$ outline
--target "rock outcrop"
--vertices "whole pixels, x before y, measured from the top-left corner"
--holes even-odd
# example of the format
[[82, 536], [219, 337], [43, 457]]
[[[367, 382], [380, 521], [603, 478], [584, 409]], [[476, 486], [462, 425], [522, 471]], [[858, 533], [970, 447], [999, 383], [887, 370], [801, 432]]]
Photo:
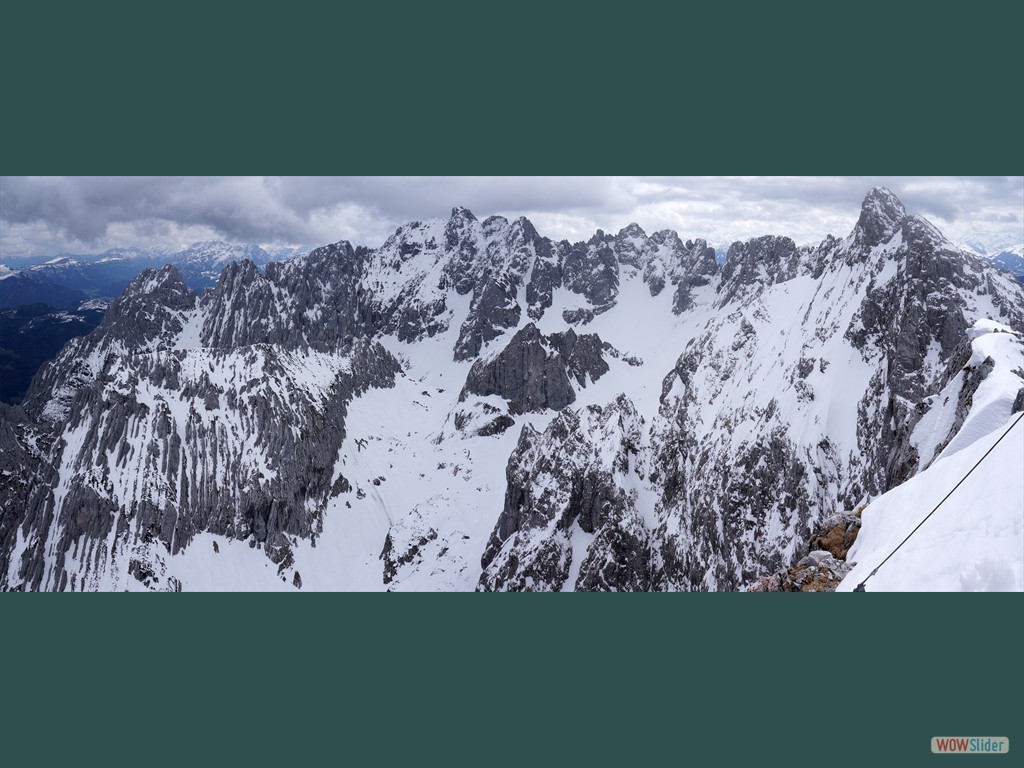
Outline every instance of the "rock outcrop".
[[638, 509], [638, 492], [629, 488], [642, 480], [643, 468], [636, 466], [643, 424], [629, 399], [622, 396], [606, 406], [563, 410], [543, 433], [524, 427], [506, 470], [508, 483], [504, 507], [482, 557], [483, 574], [477, 588], [487, 591], [525, 590], [558, 591], [569, 589], [600, 591], [647, 590], [651, 585], [651, 561], [647, 529]]
[[461, 402], [471, 395], [498, 395], [508, 401], [510, 413], [520, 414], [548, 409], [559, 411], [576, 400], [576, 392], [570, 380], [582, 387], [606, 374], [610, 368], [602, 355], [610, 348], [594, 334], [577, 335], [572, 329], [544, 337], [534, 324], [530, 323], [514, 335], [506, 347], [492, 359], [476, 361], [470, 371], [460, 397]]
[[955, 450], [968, 416], [984, 403], [995, 417], [1024, 408], [1024, 364], [1007, 365], [1024, 327], [1024, 287], [958, 248], [884, 189], [869, 192], [854, 231], [811, 248], [774, 235], [733, 244], [721, 268], [707, 243], [664, 231], [649, 236], [636, 224], [577, 243], [544, 239], [526, 219], [479, 218], [460, 207], [444, 220], [408, 223], [375, 250], [340, 242], [283, 263], [229, 262], [214, 287], [196, 295], [173, 266], [147, 271], [132, 282], [92, 334], [74, 339], [37, 374], [21, 407], [0, 409], [0, 587], [7, 589], [179, 589], [182, 571], [198, 543], [225, 562], [252, 547], [278, 586], [326, 588], [324, 567], [305, 567], [302, 560], [332, 557], [318, 549], [330, 513], [340, 532], [333, 546], [388, 589], [473, 588], [484, 590], [741, 590], [769, 573], [766, 589], [831, 589], [860, 525], [850, 514], [824, 518], [827, 510], [855, 509], [925, 469], [941, 451]]

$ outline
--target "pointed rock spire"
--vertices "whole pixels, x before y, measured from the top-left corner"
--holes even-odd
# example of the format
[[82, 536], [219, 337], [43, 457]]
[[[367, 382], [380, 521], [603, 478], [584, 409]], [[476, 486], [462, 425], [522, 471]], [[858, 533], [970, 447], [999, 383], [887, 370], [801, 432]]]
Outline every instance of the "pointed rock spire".
[[462, 206], [456, 206], [452, 208], [450, 219], [463, 219], [471, 221], [476, 221], [477, 219], [475, 215], [467, 208]]
[[620, 230], [617, 236], [618, 239], [631, 238], [646, 238], [647, 236], [645, 231], [637, 223], [633, 222]]
[[901, 228], [907, 216], [904, 206], [894, 193], [883, 187], [875, 187], [868, 192], [862, 204], [861, 213], [854, 231], [856, 241], [860, 244], [873, 247], [886, 242]]
[[170, 263], [158, 269], [146, 269], [129, 283], [118, 300], [123, 303], [144, 298], [150, 298], [156, 301], [165, 303], [176, 308], [183, 301], [190, 306], [195, 296], [186, 286], [177, 268]]

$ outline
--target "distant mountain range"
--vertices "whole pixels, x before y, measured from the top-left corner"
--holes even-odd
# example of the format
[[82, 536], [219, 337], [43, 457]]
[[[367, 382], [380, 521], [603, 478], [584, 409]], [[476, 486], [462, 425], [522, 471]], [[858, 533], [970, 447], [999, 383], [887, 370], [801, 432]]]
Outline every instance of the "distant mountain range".
[[271, 262], [288, 259], [305, 251], [286, 247], [264, 249], [256, 244], [232, 244], [221, 242], [198, 242], [180, 251], [159, 247], [147, 249], [113, 249], [94, 255], [64, 254], [35, 263], [20, 265], [0, 264], [0, 402], [20, 402], [33, 376], [42, 364], [56, 355], [67, 341], [90, 332], [99, 325], [107, 305], [121, 295], [126, 286], [144, 270], [172, 264], [192, 291], [200, 292], [214, 286], [223, 268], [231, 263], [249, 261], [262, 268]]
[[1014, 273], [1024, 283], [1024, 243], [1015, 238], [1005, 237], [992, 238], [975, 235], [969, 235], [961, 240], [960, 245], [963, 249], [989, 260], [996, 266]]
[[92, 255], [62, 254], [44, 261], [15, 266], [13, 262], [0, 265], [0, 309], [35, 303], [43, 303], [58, 308], [68, 308], [88, 298], [111, 300], [116, 298], [130, 281], [147, 268], [158, 268], [168, 264], [174, 265], [190, 289], [200, 291], [213, 286], [225, 265], [248, 260], [260, 267], [304, 253], [303, 249], [284, 247], [266, 249], [254, 244], [233, 244], [211, 241], [198, 242], [178, 251], [160, 247], [147, 249], [119, 248]]
[[17, 403], [23, 398], [35, 373], [44, 363], [53, 358], [70, 339], [88, 334], [100, 324], [108, 306], [106, 301], [86, 300], [69, 307], [56, 308], [44, 303], [31, 303], [12, 308], [0, 309], [0, 402]]
[[[730, 245], [723, 265], [711, 244], [666, 230], [649, 234], [636, 224], [574, 243], [544, 237], [527, 218], [478, 217], [458, 206], [447, 219], [407, 222], [376, 250], [339, 241], [283, 263], [232, 262], [232, 249], [200, 248], [198, 275], [218, 258], [225, 265], [214, 288], [196, 293], [175, 265], [144, 271], [122, 292], [92, 334], [73, 339], [35, 375], [21, 404], [0, 409], [0, 590], [464, 590], [499, 591], [852, 590], [869, 578], [868, 590], [1024, 590], [1024, 482], [1024, 285], [963, 249], [881, 187], [867, 193], [853, 231], [812, 246], [771, 234]], [[905, 538], [961, 479], [964, 484], [912, 539]]]

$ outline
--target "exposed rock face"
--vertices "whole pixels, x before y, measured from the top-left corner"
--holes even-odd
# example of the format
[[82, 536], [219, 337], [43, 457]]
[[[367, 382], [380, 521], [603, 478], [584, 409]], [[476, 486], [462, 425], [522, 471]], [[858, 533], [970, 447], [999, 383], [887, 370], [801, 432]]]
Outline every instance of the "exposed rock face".
[[515, 425], [515, 419], [507, 413], [489, 403], [481, 402], [472, 404], [467, 408], [460, 408], [455, 411], [453, 420], [455, 429], [463, 433], [484, 437], [502, 434]]
[[[660, 544], [656, 586], [667, 589], [735, 589], [793, 560], [822, 509], [852, 508], [916, 471], [916, 457], [896, 449], [899, 438], [913, 427], [915, 404], [943, 386], [944, 372], [955, 357], [970, 318], [991, 313], [1014, 325], [1022, 322], [1015, 286], [956, 250], [924, 220], [907, 215], [885, 190], [868, 195], [856, 231], [845, 241], [828, 238], [817, 250], [797, 249], [785, 238], [762, 238], [731, 248], [718, 285], [720, 313], [688, 346], [663, 386], [662, 409], [653, 428], [653, 468], [662, 491], [656, 539]], [[837, 386], [849, 395], [832, 404]], [[799, 344], [799, 356], [782, 349]], [[784, 330], [796, 326], [807, 330], [797, 334]], [[789, 309], [775, 296], [788, 296]], [[855, 421], [838, 415], [856, 412]]]
[[463, 323], [453, 352], [456, 360], [474, 359], [488, 342], [520, 323], [522, 311], [517, 300], [528, 274], [532, 277], [525, 289], [530, 316], [539, 318], [551, 303], [552, 292], [560, 283], [560, 263], [550, 241], [540, 237], [531, 223], [523, 217], [513, 222], [497, 215], [481, 222], [465, 208], [454, 208], [450, 219], [442, 224], [415, 222], [399, 229], [379, 250], [370, 254], [364, 270], [375, 277], [364, 286], [374, 295], [370, 301], [375, 316], [380, 316], [380, 330], [397, 335], [400, 340], [412, 341], [445, 330], [452, 319], [451, 292], [458, 296], [472, 295], [470, 311]]
[[44, 365], [33, 380], [24, 403], [28, 415], [35, 419], [45, 416], [54, 421], [65, 417], [70, 406], [70, 399], [78, 389], [92, 380], [106, 362], [127, 351], [151, 351], [167, 345], [183, 331], [183, 316], [195, 308], [196, 296], [185, 285], [175, 267], [168, 265], [159, 270], [147, 269], [131, 282], [122, 295], [111, 304], [99, 328], [88, 336], [73, 339], [60, 354], [61, 365]]
[[517, 333], [502, 351], [490, 361], [478, 360], [471, 369], [460, 397], [461, 402], [472, 394], [485, 396], [495, 394], [507, 399], [511, 413], [518, 414], [547, 409], [560, 410], [575, 401], [577, 395], [570, 382], [570, 376], [581, 386], [585, 387], [588, 380], [596, 380], [610, 369], [602, 356], [606, 347], [595, 334], [579, 336], [572, 330], [544, 337], [534, 324], [530, 323]]
[[618, 292], [619, 271], [618, 263], [611, 239], [598, 229], [597, 234], [586, 244], [578, 244], [569, 249], [565, 256], [563, 264], [563, 280], [566, 288], [585, 297], [588, 303], [599, 309], [605, 308], [614, 302]]
[[436, 530], [424, 523], [422, 515], [414, 514], [404, 519], [390, 529], [386, 537], [384, 547], [379, 558], [383, 561], [383, 582], [388, 585], [394, 581], [400, 569], [411, 564], [417, 564], [423, 561], [423, 549], [431, 542], [439, 538]]
[[528, 305], [528, 315], [534, 321], [539, 320], [552, 304], [554, 290], [562, 285], [562, 254], [568, 245], [562, 242], [556, 246], [546, 239], [539, 238], [533, 242], [537, 255], [529, 281], [526, 287], [525, 297]]
[[649, 236], [635, 223], [623, 228], [615, 237], [599, 231], [588, 243], [571, 246], [561, 244], [566, 252], [563, 268], [564, 284], [570, 290], [583, 296], [590, 306], [566, 310], [565, 322], [585, 324], [614, 305], [617, 299], [622, 269], [632, 269], [640, 273], [652, 296], [658, 296], [667, 285], [674, 286], [673, 311], [678, 315], [691, 307], [691, 293], [693, 288], [709, 284], [720, 272], [713, 249], [703, 240], [689, 240], [684, 243], [675, 232], [666, 229]]
[[809, 539], [809, 552], [791, 566], [757, 579], [746, 590], [753, 592], [834, 592], [837, 586], [853, 568], [853, 564], [846, 562], [846, 557], [856, 538], [861, 526], [860, 510], [856, 513], [842, 513], [834, 515], [821, 522]]
[[852, 566], [824, 551], [814, 551], [789, 568], [759, 579], [747, 589], [751, 592], [833, 592], [846, 575], [852, 570]]
[[[344, 337], [328, 343], [322, 328], [292, 326], [271, 311], [290, 272], [282, 268], [263, 278], [249, 261], [227, 266], [218, 287], [200, 299], [185, 287], [174, 267], [144, 272], [110, 308], [101, 326], [90, 336], [75, 340], [35, 381], [26, 404], [43, 422], [38, 428], [16, 412], [4, 432], [19, 463], [35, 469], [33, 481], [47, 490], [45, 494], [6, 489], [4, 495], [21, 514], [4, 515], [5, 555], [13, 551], [21, 561], [1, 563], [9, 586], [63, 590], [107, 584], [121, 566], [147, 587], [172, 589], [175, 584], [160, 580], [161, 552], [173, 556], [203, 531], [252, 542], [283, 568], [290, 562], [292, 541], [317, 536], [342, 440], [347, 402], [370, 387], [390, 387], [400, 367], [380, 345]], [[184, 347], [189, 325], [204, 336], [205, 345]], [[46, 437], [24, 444], [24, 436], [34, 429]], [[130, 553], [130, 562], [118, 565], [117, 552]], [[16, 526], [22, 538], [21, 545], [11, 539]], [[331, 353], [315, 351], [314, 346], [333, 348]]]
[[468, 375], [461, 399], [470, 394], [487, 395], [496, 394], [508, 400], [510, 411], [517, 414], [550, 408], [558, 411], [575, 400], [575, 394], [569, 382], [564, 361], [557, 352], [552, 353], [536, 326], [531, 323], [515, 335], [507, 347], [490, 362], [477, 361]]
[[764, 236], [744, 243], [736, 242], [730, 248], [722, 271], [719, 289], [721, 293], [720, 307], [726, 306], [752, 287], [759, 291], [767, 286], [792, 280], [805, 266], [794, 242], [789, 237]]
[[861, 519], [858, 513], [845, 513], [830, 517], [820, 523], [809, 541], [811, 552], [824, 550], [830, 553], [835, 559], [845, 561], [848, 553], [855, 541], [861, 526]]
[[[203, 531], [254, 542], [278, 565], [288, 559], [293, 537], [314, 538], [320, 531], [338, 451], [345, 434], [346, 402], [370, 386], [390, 386], [398, 366], [382, 348], [361, 342], [344, 357], [279, 352], [275, 347], [248, 347], [244, 352], [182, 351], [132, 357], [131, 366], [109, 366], [93, 386], [79, 390], [72, 405], [64, 438], [68, 446], [58, 455], [61, 480], [52, 494], [54, 524], [38, 528], [38, 537], [55, 545], [56, 558], [47, 572], [20, 573], [28, 588], [64, 588], [66, 557], [88, 561], [81, 578], [101, 578], [113, 548], [153, 546], [172, 555], [186, 548], [195, 534]], [[302, 384], [305, 372], [323, 367], [322, 389], [310, 391]], [[222, 372], [215, 379], [209, 370]]]
[[[973, 408], [975, 396], [996, 367], [992, 357], [978, 354], [973, 348], [969, 334], [950, 357], [945, 370], [928, 390], [934, 393], [917, 403], [907, 413], [898, 428], [887, 472], [886, 487], [895, 487], [930, 465], [955, 438]], [[1012, 332], [1009, 328], [999, 328], [994, 332], [1007, 334], [1024, 347], [1021, 334]], [[1024, 385], [1024, 367], [1008, 372]], [[1010, 413], [1017, 413], [1016, 399]], [[1024, 401], [1018, 393], [1017, 400]]]
[[[33, 424], [21, 408], [0, 404], [0, 526], [0, 586], [10, 589], [23, 589], [32, 582], [45, 565], [45, 551], [41, 540], [19, 548], [19, 534], [22, 524], [28, 527], [49, 525], [52, 518], [52, 489], [56, 484], [57, 472], [48, 459], [52, 455], [54, 436]], [[26, 574], [24, 578], [12, 581], [3, 578], [11, 569]]]
[[[1024, 288], [958, 249], [885, 190], [872, 190], [849, 237], [806, 248], [775, 235], [733, 244], [721, 269], [708, 243], [633, 225], [574, 244], [543, 239], [526, 219], [487, 218], [457, 207], [446, 220], [405, 224], [375, 251], [340, 242], [262, 270], [249, 260], [229, 264], [214, 287], [196, 296], [173, 267], [146, 272], [113, 304], [96, 332], [71, 341], [35, 378], [22, 408], [0, 408], [0, 587], [11, 589], [181, 588], [173, 567], [206, 533], [222, 537], [222, 561], [240, 540], [265, 553], [282, 585], [316, 587], [318, 571], [297, 561], [322, 537], [328, 508], [380, 532], [363, 554], [388, 588], [737, 590], [774, 571], [778, 588], [827, 588], [843, 567], [825, 560], [848, 551], [858, 524], [844, 517], [822, 520], [823, 510], [851, 509], [919, 472], [956, 438], [963, 420], [994, 377], [1024, 393], [1024, 376], [998, 371], [965, 340], [979, 316], [1003, 323], [993, 334], [1024, 330]], [[392, 441], [373, 456], [379, 471], [363, 470], [364, 453], [343, 467], [346, 442], [354, 400], [365, 395], [362, 435]], [[380, 487], [382, 476], [419, 451], [445, 455], [410, 472], [399, 494]], [[406, 423], [383, 408], [372, 389], [399, 392], [416, 407]], [[438, 412], [442, 417], [417, 432], [419, 415]], [[504, 484], [479, 465], [502, 467], [507, 460]]]
[[901, 201], [889, 190], [881, 187], [870, 190], [863, 201], [861, 213], [853, 233], [854, 244], [869, 249], [888, 242], [900, 231], [907, 217], [907, 213]]
[[188, 289], [175, 267], [168, 265], [159, 270], [147, 270], [130, 283], [122, 295], [111, 304], [101, 327], [108, 338], [119, 341], [128, 348], [136, 349], [150, 347], [172, 338], [182, 330], [181, 314], [195, 308], [196, 295]]
[[[911, 405], [924, 401], [947, 384], [950, 363], [965, 354], [965, 335], [974, 318], [985, 316], [986, 304], [1011, 327], [1024, 329], [1024, 315], [1019, 302], [1012, 299], [1014, 286], [950, 244], [929, 222], [911, 215], [903, 220], [902, 227], [892, 238], [899, 243], [894, 255], [900, 256], [893, 278], [869, 289], [845, 336], [858, 350], [878, 349], [885, 355], [885, 370], [878, 373], [878, 388], [885, 396], [869, 391], [857, 406], [865, 426], [874, 419], [874, 430], [866, 430], [861, 449], [869, 464], [880, 469], [867, 479], [865, 490], [872, 495], [883, 492], [909, 477], [915, 459], [905, 456], [898, 443], [900, 429], [906, 432], [924, 412], [920, 407], [915, 413]], [[887, 232], [898, 209], [891, 206], [885, 208]], [[848, 496], [846, 503], [851, 506], [856, 500]]]
[[662, 509], [663, 521], [656, 531], [660, 547], [659, 589], [735, 589], [767, 570], [780, 567], [792, 556], [799, 533], [807, 529], [822, 491], [806, 450], [788, 438], [783, 428], [775, 427], [771, 433], [739, 445], [736, 453], [730, 452], [727, 440], [701, 445], [689, 438], [675, 449], [688, 454], [680, 473], [664, 449], [655, 456], [661, 467], [674, 470], [655, 476], [665, 487]]
[[629, 400], [623, 396], [605, 407], [589, 406], [579, 411], [564, 409], [542, 434], [526, 425], [506, 470], [508, 483], [503, 510], [482, 557], [483, 572], [478, 588], [487, 591], [519, 590], [556, 591], [571, 588], [582, 590], [647, 590], [651, 584], [648, 531], [637, 509], [637, 491], [628, 489], [638, 481], [643, 470], [636, 465], [643, 423]]
[[[709, 284], [711, 280], [717, 277], [720, 269], [715, 257], [715, 251], [704, 240], [688, 241], [684, 246], [673, 231], [668, 233], [656, 233], [651, 239], [656, 246], [662, 243], [668, 245], [672, 252], [679, 255], [679, 261], [663, 271], [676, 287], [673, 297], [673, 311], [678, 315], [690, 308], [692, 303], [691, 298], [692, 289]], [[645, 269], [645, 278], [650, 283], [652, 294], [656, 293], [656, 272], [651, 271], [659, 262], [652, 260]]]
[[1012, 407], [1011, 413], [1014, 414], [1024, 411], [1024, 386], [1018, 392]]

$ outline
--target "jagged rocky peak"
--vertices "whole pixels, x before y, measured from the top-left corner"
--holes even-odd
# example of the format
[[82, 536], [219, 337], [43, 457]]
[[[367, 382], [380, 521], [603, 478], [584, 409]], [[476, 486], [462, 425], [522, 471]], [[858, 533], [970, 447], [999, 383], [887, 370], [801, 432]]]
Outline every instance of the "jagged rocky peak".
[[482, 226], [482, 230], [485, 237], [490, 238], [495, 236], [509, 227], [509, 223], [506, 217], [499, 215], [493, 215], [484, 220]]
[[[650, 242], [657, 246], [663, 246], [679, 252], [683, 251], [685, 246], [679, 235], [675, 230], [666, 229], [660, 230], [650, 235]], [[695, 242], [701, 243], [706, 247], [706, 241], [699, 239]]]
[[203, 345], [226, 348], [269, 341], [272, 324], [280, 322], [280, 310], [274, 300], [273, 289], [269, 281], [261, 275], [253, 262], [247, 260], [229, 264], [222, 272], [218, 283], [208, 295], [210, 309], [202, 330]]
[[515, 245], [531, 244], [538, 248], [543, 242], [547, 244], [548, 250], [552, 246], [549, 240], [541, 236], [531, 221], [524, 216], [517, 217], [510, 225], [507, 220], [502, 217], [496, 217], [487, 220], [496, 219], [500, 219], [504, 227], [508, 229], [508, 241]]
[[[669, 280], [677, 286], [673, 299], [673, 312], [679, 315], [692, 305], [692, 289], [710, 284], [722, 271], [716, 259], [715, 251], [704, 239], [689, 240], [683, 245], [676, 234], [674, 238], [665, 237], [665, 242], [669, 244], [670, 262], [666, 270]], [[653, 296], [655, 293], [656, 281], [645, 272], [645, 280], [648, 280]], [[649, 269], [657, 262], [652, 260]], [[652, 237], [652, 242], [657, 242], [656, 237]]]
[[[308, 586], [348, 588], [613, 589], [731, 589], [797, 562], [805, 555], [808, 529], [926, 468], [984, 420], [1024, 408], [1020, 337], [994, 328], [965, 346], [960, 339], [979, 316], [1024, 328], [1024, 293], [1018, 282], [963, 254], [923, 218], [907, 214], [891, 192], [872, 190], [853, 234], [810, 248], [770, 235], [734, 245], [723, 269], [706, 241], [632, 225], [573, 244], [544, 239], [526, 218], [478, 217], [457, 206], [449, 217], [400, 226], [380, 249], [359, 249], [343, 241], [265, 268], [246, 260], [226, 267], [213, 288], [195, 296], [174, 268], [149, 271], [134, 282], [94, 335], [74, 340], [37, 378], [21, 412], [0, 407], [0, 509], [16, 511], [0, 518], [0, 586], [57, 589], [76, 588], [164, 588], [179, 575], [191, 580], [204, 548], [214, 564], [251, 546], [269, 555], [283, 580], [297, 560]], [[384, 549], [371, 582], [363, 580], [366, 554]], [[358, 558], [343, 561], [334, 544], [357, 542]], [[603, 339], [646, 359], [622, 355]]]
[[453, 352], [456, 360], [474, 359], [488, 342], [520, 323], [519, 291], [527, 274], [533, 274], [526, 296], [530, 317], [539, 318], [551, 303], [552, 290], [561, 284], [560, 263], [548, 239], [541, 238], [531, 223], [522, 217], [510, 223], [504, 216], [492, 216], [481, 222], [467, 208], [455, 207], [450, 218], [409, 224], [399, 228], [379, 249], [368, 254], [364, 271], [364, 283], [373, 315], [379, 319], [379, 331], [396, 334], [402, 341], [415, 341], [447, 329], [455, 317], [449, 292], [471, 296], [471, 308], [461, 327]]
[[793, 264], [798, 252], [797, 246], [791, 238], [783, 236], [766, 235], [743, 242], [735, 242], [730, 247], [722, 271], [723, 282], [739, 276], [749, 282], [758, 276], [758, 268], [762, 267], [767, 278], [774, 278]]
[[147, 269], [129, 283], [118, 301], [133, 300], [144, 297], [165, 305], [174, 310], [194, 305], [195, 294], [187, 288], [177, 268], [173, 265], [168, 264], [158, 269]]
[[450, 219], [455, 220], [478, 221], [477, 217], [467, 208], [463, 206], [456, 206], [452, 208]]
[[597, 313], [610, 309], [615, 303], [619, 289], [619, 259], [614, 247], [614, 240], [599, 229], [587, 243], [577, 243], [569, 247], [563, 258], [562, 271], [564, 286], [572, 292], [584, 297]]
[[854, 240], [857, 244], [872, 247], [888, 242], [902, 227], [907, 217], [907, 213], [902, 203], [893, 192], [883, 187], [876, 187], [868, 192], [862, 204], [861, 212], [854, 231]]
[[645, 231], [636, 223], [632, 223], [619, 231], [614, 240], [614, 245], [619, 262], [641, 269], [649, 259], [648, 248], [648, 238]]
[[[462, 326], [454, 352], [455, 360], [468, 360], [477, 356], [487, 342], [498, 337], [507, 329], [518, 326], [521, 318], [521, 309], [518, 298], [519, 290], [530, 268], [550, 254], [550, 244], [542, 239], [528, 220], [521, 217], [511, 224], [504, 217], [492, 216], [482, 224], [482, 242], [471, 265], [452, 262], [457, 266], [451, 274], [457, 289], [460, 284], [471, 287], [472, 299], [469, 314]], [[528, 291], [527, 301], [532, 306], [541, 299], [538, 289], [546, 290], [546, 301], [550, 304], [551, 281], [542, 264], [534, 268], [536, 285], [533, 291]], [[542, 306], [535, 309], [538, 316], [544, 312]]]
[[531, 240], [537, 240], [542, 239], [532, 222], [526, 216], [519, 216], [513, 223], [513, 227], [523, 233], [524, 238]]
[[313, 249], [306, 255], [293, 258], [290, 262], [276, 262], [267, 265], [266, 269], [267, 273], [283, 268], [288, 264], [302, 266], [307, 266], [329, 262], [333, 260], [344, 260], [349, 261], [358, 256], [360, 260], [364, 258], [369, 249], [365, 247], [354, 248], [348, 240], [341, 240], [336, 242]]
[[190, 310], [195, 306], [197, 295], [187, 287], [178, 270], [175, 266], [169, 264], [159, 269], [148, 269], [132, 280], [122, 293], [111, 305], [104, 320], [103, 327], [107, 328], [123, 319], [130, 321], [144, 307], [161, 312]]
[[742, 242], [736, 242], [731, 245], [721, 272], [721, 282], [718, 289], [722, 295], [721, 306], [732, 301], [748, 287], [752, 286], [759, 289], [797, 277], [801, 266], [801, 254], [791, 237], [767, 235]]
[[248, 259], [229, 263], [222, 271], [217, 287], [229, 286], [233, 289], [248, 286], [262, 278], [256, 264]]
[[469, 292], [473, 286], [472, 281], [458, 279], [459, 274], [464, 274], [471, 271], [479, 250], [478, 240], [476, 236], [478, 220], [467, 208], [457, 207], [452, 210], [451, 216], [444, 227], [445, 247], [453, 256], [452, 265], [456, 265], [457, 269], [462, 271], [456, 274], [455, 286], [460, 295]]
[[427, 226], [425, 222], [415, 220], [399, 226], [392, 235], [387, 238], [378, 251], [382, 254], [394, 252], [402, 259], [407, 259], [417, 255], [422, 251], [422, 239]]
[[151, 344], [170, 341], [182, 328], [182, 314], [196, 307], [197, 297], [186, 285], [176, 267], [170, 264], [158, 269], [147, 269], [134, 279], [110, 306], [101, 325], [90, 338], [120, 341], [129, 348], [135, 348], [141, 351], [149, 348]]

